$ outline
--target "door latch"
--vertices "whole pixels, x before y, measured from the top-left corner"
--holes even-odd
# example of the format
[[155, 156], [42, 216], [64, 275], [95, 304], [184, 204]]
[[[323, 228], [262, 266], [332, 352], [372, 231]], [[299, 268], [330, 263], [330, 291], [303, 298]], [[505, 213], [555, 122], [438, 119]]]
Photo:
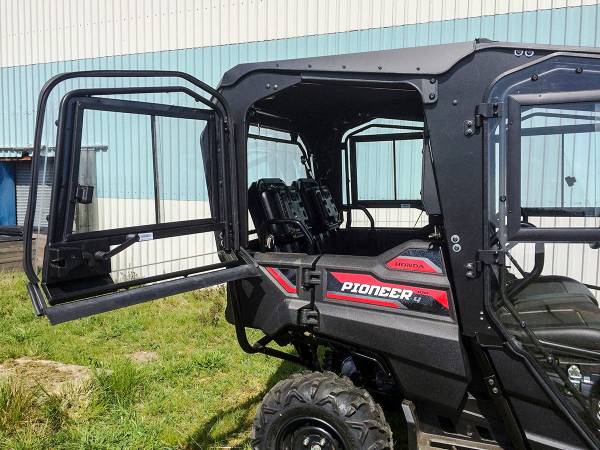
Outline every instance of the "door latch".
[[77, 185], [75, 195], [75, 199], [78, 203], [83, 204], [90, 204], [93, 200], [93, 196], [94, 186], [88, 185]]
[[70, 247], [55, 248], [49, 247], [48, 252], [49, 270], [52, 271], [55, 276], [59, 277], [63, 277], [69, 274], [74, 269], [80, 266], [85, 262], [80, 248]]

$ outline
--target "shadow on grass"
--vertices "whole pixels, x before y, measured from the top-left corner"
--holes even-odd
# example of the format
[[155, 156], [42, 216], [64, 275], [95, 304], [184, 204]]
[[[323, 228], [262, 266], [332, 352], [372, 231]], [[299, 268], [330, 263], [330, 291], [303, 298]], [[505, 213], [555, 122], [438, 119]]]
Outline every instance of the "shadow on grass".
[[[185, 445], [185, 449], [196, 450], [206, 450], [210, 448], [216, 448], [240, 437], [240, 434], [246, 432], [251, 427], [256, 409], [264, 396], [277, 382], [288, 377], [292, 373], [302, 370], [300, 366], [294, 364], [286, 361], [282, 361], [274, 374], [269, 378], [263, 391], [246, 400], [246, 401], [233, 407], [223, 410], [216, 414], [200, 428], [190, 435], [187, 439]], [[241, 438], [240, 444], [232, 448], [241, 448], [248, 447], [250, 442], [250, 436], [248, 432], [248, 435]], [[227, 422], [232, 423], [221, 432], [215, 432], [215, 426], [221, 422]]]
[[[250, 448], [250, 436], [248, 431], [252, 424], [256, 409], [264, 396], [276, 383], [293, 373], [302, 370], [301, 367], [286, 361], [282, 361], [277, 370], [268, 380], [264, 390], [236, 406], [223, 410], [216, 414], [206, 423], [187, 438], [184, 448], [192, 450], [206, 450], [212, 448], [220, 448], [235, 439], [240, 443], [232, 448]], [[390, 401], [385, 403], [384, 408], [387, 421], [390, 425], [394, 434], [395, 450], [403, 450], [407, 448], [406, 437], [406, 423], [400, 410], [395, 410]], [[230, 422], [229, 426], [221, 432], [215, 432], [215, 427], [221, 422]], [[243, 433], [247, 433], [247, 436], [239, 436]]]

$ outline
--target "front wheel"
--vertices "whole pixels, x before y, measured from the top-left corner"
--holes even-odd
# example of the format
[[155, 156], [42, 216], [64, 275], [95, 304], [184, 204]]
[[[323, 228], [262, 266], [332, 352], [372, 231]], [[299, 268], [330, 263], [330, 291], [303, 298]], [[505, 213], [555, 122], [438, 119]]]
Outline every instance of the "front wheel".
[[342, 378], [330, 372], [307, 372], [300, 374], [296, 374], [278, 383], [267, 393], [257, 411], [252, 432], [252, 445], [255, 450], [380, 450], [393, 448], [391, 430], [385, 419], [382, 409], [364, 389], [357, 388], [348, 378]]

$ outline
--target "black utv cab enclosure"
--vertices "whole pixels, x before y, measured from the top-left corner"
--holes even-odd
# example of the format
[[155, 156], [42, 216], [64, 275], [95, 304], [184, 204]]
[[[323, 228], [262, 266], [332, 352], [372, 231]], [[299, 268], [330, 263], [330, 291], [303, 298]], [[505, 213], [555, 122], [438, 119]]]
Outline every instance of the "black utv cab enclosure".
[[[600, 62], [598, 49], [510, 44], [479, 40], [475, 42], [238, 65], [225, 74], [217, 90], [183, 72], [133, 71], [91, 71], [57, 75], [44, 86], [39, 101], [30, 201], [25, 229], [25, 268], [35, 312], [59, 323], [191, 290], [227, 283], [227, 314], [243, 350], [291, 360], [315, 371], [280, 382], [266, 397], [255, 422], [252, 444], [257, 448], [389, 448], [392, 435], [375, 400], [406, 417], [409, 448], [598, 448], [600, 444], [600, 316], [593, 282], [553, 273], [560, 245], [581, 248], [582, 255], [596, 254], [600, 237], [600, 135]], [[101, 206], [103, 188], [100, 164], [90, 165], [85, 119], [96, 113], [114, 113], [149, 118], [149, 163], [138, 166], [142, 177], [147, 175], [154, 207], [146, 221], [107, 221], [102, 217], [115, 212]], [[164, 208], [166, 191], [156, 169], [161, 165], [159, 123], [168, 120], [202, 125], [190, 147], [202, 161], [188, 176], [203, 185], [209, 205], [202, 216]], [[114, 276], [118, 255], [149, 243], [204, 234], [215, 239], [219, 261], [194, 260], [188, 265], [125, 278]], [[40, 249], [41, 273], [35, 268], [34, 236], [39, 183], [44, 169], [45, 119], [57, 120], [55, 166], [45, 247]], [[58, 86], [63, 88], [56, 118], [45, 112]], [[167, 94], [194, 99], [194, 106], [161, 102]], [[171, 138], [180, 156], [190, 143], [176, 133]], [[276, 170], [257, 169], [257, 146], [263, 156]], [[260, 329], [264, 336], [250, 344], [245, 329]], [[73, 81], [86, 79], [85, 87], [73, 89]]]

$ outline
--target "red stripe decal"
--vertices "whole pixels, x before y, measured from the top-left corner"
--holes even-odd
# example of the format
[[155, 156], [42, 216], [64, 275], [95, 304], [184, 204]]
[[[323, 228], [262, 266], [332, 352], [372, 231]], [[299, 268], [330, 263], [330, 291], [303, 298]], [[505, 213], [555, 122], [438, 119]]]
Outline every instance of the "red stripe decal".
[[271, 267], [265, 267], [268, 273], [272, 275], [275, 279], [287, 293], [293, 293], [293, 294], [297, 293], [296, 287], [290, 284], [288, 280], [284, 277], [278, 269]]
[[327, 292], [326, 297], [330, 299], [342, 300], [360, 303], [372, 304], [373, 305], [389, 307], [394, 308], [398, 308], [399, 306], [392, 302], [370, 299], [360, 297], [356, 297], [338, 294], [331, 292]]
[[385, 287], [409, 290], [413, 291], [414, 294], [426, 295], [431, 297], [445, 308], [448, 309], [449, 305], [448, 296], [446, 291], [412, 286], [389, 283], [381, 281], [370, 275], [354, 273], [336, 272], [330, 272], [330, 274], [336, 278], [340, 283], [348, 282], [381, 286]]

